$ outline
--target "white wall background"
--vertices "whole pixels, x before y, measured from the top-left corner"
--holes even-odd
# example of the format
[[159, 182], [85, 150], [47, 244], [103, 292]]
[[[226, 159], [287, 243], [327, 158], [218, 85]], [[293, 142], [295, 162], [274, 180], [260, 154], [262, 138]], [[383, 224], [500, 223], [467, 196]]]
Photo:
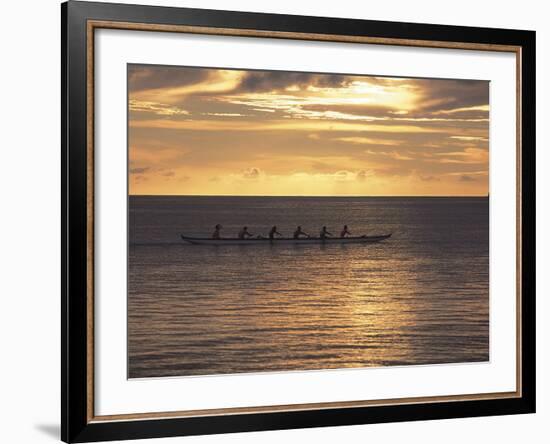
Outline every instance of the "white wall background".
[[[60, 53], [60, 16], [58, 0], [29, 0], [22, 2], [8, 2], [3, 6], [0, 45], [0, 358], [0, 442], [38, 444], [58, 441], [60, 400], [60, 346], [59, 342], [60, 308], [60, 180]], [[421, 422], [165, 439], [151, 442], [180, 442], [188, 444], [228, 443], [331, 442], [361, 443], [366, 441], [390, 443], [413, 442], [445, 444], [488, 441], [503, 444], [525, 440], [536, 443], [548, 441], [550, 415], [550, 384], [547, 377], [550, 368], [549, 325], [545, 318], [550, 306], [545, 296], [550, 296], [550, 276], [545, 272], [550, 264], [550, 235], [543, 228], [550, 225], [550, 201], [542, 190], [550, 190], [550, 175], [544, 173], [550, 165], [550, 152], [543, 149], [550, 141], [546, 103], [550, 98], [550, 30], [545, 2], [535, 0], [511, 1], [506, 0], [443, 2], [435, 0], [396, 0], [385, 2], [286, 0], [263, 2], [256, 0], [167, 0], [163, 1], [145, 0], [149, 4], [400, 21], [527, 29], [537, 30], [537, 194], [537, 232], [538, 376], [538, 413], [534, 415]]]

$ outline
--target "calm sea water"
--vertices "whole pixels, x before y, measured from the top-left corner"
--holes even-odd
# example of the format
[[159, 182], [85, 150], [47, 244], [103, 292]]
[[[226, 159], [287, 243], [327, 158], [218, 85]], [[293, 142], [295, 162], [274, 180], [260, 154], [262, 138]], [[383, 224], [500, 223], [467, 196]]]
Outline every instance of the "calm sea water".
[[[489, 207], [487, 198], [320, 198], [254, 197], [131, 197], [129, 207], [129, 292], [128, 296], [129, 370], [130, 378], [191, 375], [488, 361], [489, 355], [489, 239]], [[323, 224], [336, 234], [345, 223], [354, 234], [372, 235], [393, 232], [392, 238], [377, 244], [320, 245], [200, 246], [183, 244], [179, 233], [201, 237], [210, 236], [216, 223], [222, 223], [224, 237], [235, 237], [240, 227], [247, 224], [251, 233], [265, 233], [275, 223], [283, 235], [290, 236], [297, 225], [316, 235]]]

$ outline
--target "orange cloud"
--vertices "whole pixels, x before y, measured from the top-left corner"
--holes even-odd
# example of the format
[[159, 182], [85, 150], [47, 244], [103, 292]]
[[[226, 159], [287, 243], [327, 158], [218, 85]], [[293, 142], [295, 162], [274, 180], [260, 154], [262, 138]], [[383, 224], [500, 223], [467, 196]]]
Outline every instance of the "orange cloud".
[[135, 194], [353, 195], [485, 195], [488, 191], [489, 95], [488, 82], [464, 80], [392, 78], [369, 76], [290, 72], [131, 65], [129, 71], [129, 131], [130, 193]]

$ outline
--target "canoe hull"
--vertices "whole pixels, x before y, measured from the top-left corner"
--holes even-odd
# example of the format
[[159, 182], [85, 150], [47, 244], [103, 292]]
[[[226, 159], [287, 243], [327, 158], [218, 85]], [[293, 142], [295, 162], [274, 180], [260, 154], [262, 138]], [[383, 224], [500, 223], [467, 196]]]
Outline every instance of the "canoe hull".
[[224, 239], [196, 238], [181, 235], [182, 240], [189, 244], [198, 245], [314, 245], [337, 244], [366, 244], [379, 242], [389, 238], [391, 233], [386, 235], [338, 238], [328, 238], [324, 239], [314, 238], [304, 238], [296, 239], [292, 238], [260, 239], [255, 238], [245, 239]]

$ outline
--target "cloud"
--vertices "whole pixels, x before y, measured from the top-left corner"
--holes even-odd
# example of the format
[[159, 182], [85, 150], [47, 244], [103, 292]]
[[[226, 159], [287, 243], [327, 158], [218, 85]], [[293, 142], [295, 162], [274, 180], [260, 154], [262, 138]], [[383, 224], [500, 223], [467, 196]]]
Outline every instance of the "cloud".
[[141, 183], [146, 182], [150, 179], [146, 176], [142, 175], [135, 175], [137, 176], [133, 176], [135, 183]]
[[243, 171], [242, 173], [242, 177], [246, 179], [257, 179], [261, 176], [262, 172], [257, 168], [253, 167], [254, 168], [249, 168]]
[[[168, 168], [172, 167], [174, 163], [181, 162], [189, 153], [189, 149], [182, 145], [180, 141], [173, 143], [162, 143], [158, 138], [149, 140], [144, 137], [137, 138], [134, 133], [130, 132], [130, 141], [129, 156], [132, 162], [141, 165], [147, 165], [157, 168]], [[139, 139], [140, 145], [134, 145], [135, 139]]]
[[152, 113], [158, 115], [168, 116], [181, 115], [189, 115], [189, 112], [183, 109], [178, 107], [165, 104], [148, 101], [139, 101], [141, 100], [129, 99], [129, 110], [135, 112], [145, 112]]
[[150, 171], [152, 169], [149, 167], [134, 167], [129, 169], [129, 173], [132, 174], [138, 175], [143, 174]]
[[[403, 115], [399, 114], [396, 114], [396, 108], [391, 106], [378, 105], [367, 100], [369, 96], [365, 95], [363, 103], [356, 103], [343, 100], [339, 104], [338, 100], [327, 101], [319, 100], [320, 103], [304, 104], [301, 108], [305, 111], [320, 113], [330, 112], [345, 116], [351, 120], [355, 118], [375, 120], [375, 119], [392, 118]], [[345, 99], [344, 95], [341, 99]], [[406, 110], [402, 112], [408, 113]]]
[[419, 79], [414, 82], [421, 90], [421, 98], [418, 102], [418, 108], [421, 110], [434, 112], [448, 110], [476, 107], [489, 104], [489, 81], [469, 80], [435, 79]]
[[423, 176], [425, 175], [420, 175], [420, 180], [427, 182], [440, 181], [442, 180], [438, 177], [431, 175]]
[[389, 165], [374, 169], [374, 174], [377, 176], [385, 176], [394, 178], [397, 177], [401, 177], [410, 176], [413, 172], [412, 168], [407, 168], [400, 166]]
[[370, 171], [361, 170], [356, 173], [356, 179], [359, 181], [365, 181], [368, 177], [368, 176], [372, 174]]
[[268, 92], [278, 90], [283, 90], [294, 87], [300, 89], [310, 87], [319, 87], [323, 88], [334, 87], [339, 87], [346, 84], [349, 80], [348, 76], [336, 74], [317, 74], [298, 72], [272, 71], [250, 71], [245, 74], [235, 92]]
[[[465, 190], [482, 194], [487, 187], [489, 120], [488, 81], [394, 78], [303, 73], [131, 65], [128, 72], [130, 97], [129, 136], [132, 185], [142, 175], [150, 180], [136, 189], [160, 193], [208, 193], [319, 194], [332, 195], [370, 193], [406, 194], [410, 192], [460, 194]], [[477, 182], [467, 185], [462, 176], [469, 176]], [[190, 171], [193, 179], [185, 179]]]
[[371, 138], [356, 136], [358, 137], [352, 136], [347, 137], [342, 137], [334, 139], [335, 140], [353, 144], [379, 145], [388, 145], [392, 146], [401, 143], [400, 141], [396, 140], [389, 139], [383, 138]]
[[164, 171], [159, 174], [165, 177], [170, 178], [175, 177], [176, 174], [175, 171], [171, 170], [167, 170], [169, 171]]
[[164, 168], [140, 167], [133, 167], [129, 169], [130, 176], [132, 175], [133, 180], [138, 182], [140, 181], [147, 180], [155, 176], [164, 178], [166, 180], [170, 180], [176, 178], [181, 181], [183, 179], [187, 180], [190, 178], [186, 176], [178, 177], [175, 170]]
[[166, 66], [144, 65], [131, 64], [128, 68], [128, 86], [130, 93], [143, 90], [185, 86], [199, 83], [205, 80], [209, 77], [211, 70], [200, 68], [173, 66]]
[[244, 117], [248, 116], [246, 114], [234, 113], [223, 113], [213, 112], [209, 112], [207, 113], [202, 113], [202, 115], [210, 116], [223, 117]]
[[473, 136], [449, 136], [450, 139], [454, 139], [456, 140], [468, 142], [477, 141], [482, 141], [487, 142], [488, 140], [489, 139], [485, 137]]
[[[367, 76], [276, 71], [254, 71], [165, 66], [131, 65], [128, 71], [129, 90], [133, 99], [152, 102], [165, 98], [167, 103], [179, 105], [193, 95], [209, 100], [228, 102], [262, 114], [278, 112], [308, 118], [355, 120], [377, 120], [416, 121], [430, 119], [437, 121], [484, 121], [488, 118], [489, 102], [489, 85], [488, 81], [468, 80], [388, 78]], [[210, 108], [201, 110], [212, 117], [234, 114], [247, 114], [236, 109], [229, 111], [214, 111]], [[157, 112], [176, 113], [188, 111], [161, 107]], [[198, 101], [196, 105], [203, 106], [204, 102]]]
[[345, 122], [335, 121], [324, 121], [311, 119], [265, 120], [243, 120], [237, 119], [223, 120], [180, 120], [158, 119], [148, 119], [146, 120], [130, 120], [130, 128], [137, 128], [209, 131], [237, 131], [241, 132], [254, 131], [283, 131], [287, 130], [310, 131], [358, 131], [363, 132], [367, 131], [395, 133], [445, 133], [446, 129], [432, 126], [412, 125], [405, 125], [366, 124], [360, 121], [349, 121]]
[[433, 161], [441, 163], [454, 163], [473, 164], [484, 163], [488, 162], [489, 154], [487, 150], [479, 148], [469, 147], [462, 151], [435, 153], [435, 156], [439, 156], [439, 159], [434, 159]]
[[[476, 98], [473, 92], [468, 93], [469, 101], [460, 96], [459, 88], [447, 90], [439, 85], [443, 82], [458, 82], [449, 80], [411, 79], [407, 82], [390, 82], [382, 87], [372, 82], [372, 78], [355, 76], [340, 76], [346, 79], [337, 82], [327, 87], [320, 87], [313, 83], [304, 88], [296, 87], [277, 88], [280, 81], [269, 83], [273, 88], [252, 88], [245, 90], [238, 88], [214, 99], [221, 102], [245, 107], [249, 110], [268, 110], [286, 118], [313, 119], [339, 121], [385, 122], [392, 124], [401, 122], [406, 123], [437, 122], [452, 124], [456, 122], [487, 123], [489, 114], [489, 104], [483, 100], [483, 94]], [[276, 74], [279, 78], [281, 73], [257, 73], [253, 75], [267, 82], [268, 74]], [[304, 78], [309, 78], [301, 73], [287, 73], [289, 79], [295, 78], [294, 74]], [[469, 88], [478, 91], [480, 82], [474, 81], [476, 88]], [[481, 82], [481, 86], [488, 90], [487, 82]], [[250, 74], [246, 74], [241, 81], [245, 82]], [[320, 75], [314, 75], [311, 79], [317, 79]]]
[[[226, 93], [230, 93], [235, 89], [244, 73], [243, 71], [233, 70], [190, 68], [182, 68], [182, 72], [178, 73], [174, 68], [160, 68], [169, 69], [170, 75], [166, 76], [156, 73], [159, 67], [153, 67], [145, 70], [141, 75], [145, 78], [153, 77], [156, 81], [151, 84], [136, 86], [133, 78], [143, 79], [138, 75], [129, 75], [129, 95], [132, 99], [146, 102], [165, 103], [172, 105], [179, 106], [196, 95], [204, 99], [210, 96]], [[170, 81], [163, 84], [160, 80], [165, 77], [169, 77]], [[198, 74], [194, 71], [198, 69], [204, 71]]]
[[337, 171], [333, 176], [335, 180], [340, 182], [343, 181], [350, 181], [355, 179], [355, 175], [354, 173], [349, 171], [344, 170], [342, 171]]
[[399, 153], [395, 151], [390, 152], [386, 151], [380, 151], [366, 150], [365, 153], [372, 155], [376, 155], [389, 157], [395, 160], [404, 160], [408, 161], [411, 160], [415, 160], [415, 158], [410, 156], [411, 155], [406, 155]]
[[[268, 181], [275, 181], [289, 179], [302, 179], [306, 178], [310, 179], [327, 180], [333, 181], [338, 183], [343, 182], [352, 182], [356, 180], [362, 181], [372, 174], [372, 172], [367, 170], [360, 170], [356, 172], [348, 170], [334, 170], [323, 172], [316, 172], [312, 173], [307, 171], [295, 171], [290, 174], [272, 174], [268, 175], [262, 170], [253, 167], [242, 172], [241, 177], [247, 179], [257, 179], [261, 177]], [[230, 178], [235, 177], [230, 174]], [[216, 182], [221, 178], [216, 178]]]

